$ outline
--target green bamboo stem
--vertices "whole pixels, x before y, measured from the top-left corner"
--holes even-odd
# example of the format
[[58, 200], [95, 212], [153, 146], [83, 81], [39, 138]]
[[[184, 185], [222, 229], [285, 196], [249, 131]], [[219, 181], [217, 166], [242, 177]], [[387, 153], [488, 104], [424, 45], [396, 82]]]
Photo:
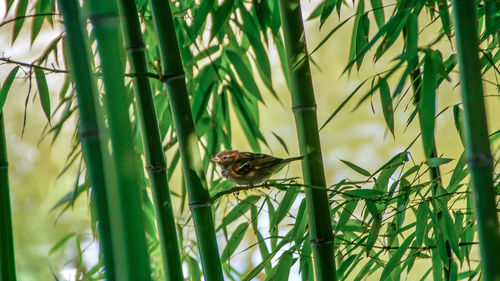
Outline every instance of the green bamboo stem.
[[[143, 143], [146, 165], [150, 180], [154, 203], [156, 211], [157, 225], [163, 261], [163, 266], [166, 280], [177, 281], [184, 280], [182, 270], [182, 265], [177, 236], [175, 221], [169, 189], [166, 168], [166, 162], [162, 146], [162, 142], [156, 114], [153, 93], [149, 79], [144, 75], [137, 75], [134, 79], [135, 94], [137, 105], [138, 115]], [[119, 2], [124, 30], [125, 36], [125, 48], [128, 54], [132, 72], [138, 74], [144, 74], [148, 73], [145, 50], [137, 8], [134, 0], [123, 0]]]
[[99, 132], [97, 120], [96, 106], [97, 92], [95, 79], [92, 73], [90, 64], [88, 40], [82, 28], [82, 22], [77, 1], [58, 1], [59, 8], [64, 20], [64, 24], [66, 31], [66, 38], [70, 55], [67, 59], [70, 66], [79, 66], [77, 67], [70, 67], [70, 72], [75, 85], [78, 103], [80, 120], [79, 125], [79, 132], [83, 154], [90, 177], [92, 192], [96, 208], [100, 238], [100, 249], [103, 254], [106, 275], [108, 280], [112, 281], [116, 280], [115, 275], [112, 247], [112, 239], [105, 182], [101, 148], [99, 140]]
[[464, 110], [464, 123], [466, 139], [466, 148], [467, 162], [470, 172], [476, 220], [480, 245], [480, 253], [484, 276], [484, 280], [500, 280], [500, 239], [499, 226], [495, 201], [496, 196], [493, 184], [493, 162], [488, 135], [487, 120], [482, 85], [481, 68], [478, 54], [479, 50], [476, 13], [477, 3], [472, 0], [452, 0], [454, 12], [456, 38], [462, 95]]
[[[310, 68], [308, 59], [303, 59], [307, 54], [307, 50], [299, 0], [279, 0], [280, 11], [287, 56], [289, 60], [290, 86], [294, 113], [299, 140], [300, 151], [305, 157], [302, 164], [304, 183], [308, 185], [326, 187], [316, 112], [316, 106]], [[315, 189], [305, 189], [306, 202], [309, 221], [309, 232], [314, 261], [315, 273], [315, 280], [336, 280], [336, 273], [334, 255], [333, 235], [327, 193], [326, 191]]]
[[170, 106], [178, 139], [184, 174], [187, 188], [189, 204], [192, 214], [201, 257], [205, 280], [210, 281], [223, 280], [222, 269], [218, 249], [210, 199], [198, 144], [198, 138], [196, 133], [185, 82], [185, 75], [180, 54], [172, 15], [170, 7], [170, 1], [150, 0], [151, 8], [157, 35], [164, 72], [165, 84], [167, 89]]
[[[105, 94], [104, 95], [104, 106], [107, 118], [107, 132], [110, 140], [111, 158], [107, 153], [103, 153], [106, 183], [109, 190], [108, 194], [111, 225], [114, 231], [113, 252], [117, 280], [124, 281], [140, 281], [151, 280], [147, 247], [144, 230], [143, 213], [141, 206], [140, 189], [138, 175], [138, 158], [134, 150], [132, 131], [129, 116], [129, 104], [125, 98], [124, 75], [124, 56], [122, 34], [116, 1], [88, 0], [87, 4], [89, 17], [92, 23], [102, 70]], [[107, 138], [101, 138], [101, 145], [108, 145]], [[104, 129], [104, 119], [98, 125]]]
[[15, 261], [14, 246], [12, 221], [10, 200], [9, 183], [7, 149], [3, 113], [1, 108], [0, 110], [0, 202], [0, 262], [0, 280], [6, 280], [13, 281], [17, 280], [16, 277]]

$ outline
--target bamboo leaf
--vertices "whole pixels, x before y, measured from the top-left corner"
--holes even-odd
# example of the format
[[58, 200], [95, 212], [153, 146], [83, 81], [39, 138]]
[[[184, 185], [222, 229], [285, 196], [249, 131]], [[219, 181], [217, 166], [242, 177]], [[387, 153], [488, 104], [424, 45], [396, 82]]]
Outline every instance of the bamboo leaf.
[[272, 221], [271, 222], [271, 226], [274, 227], [278, 225], [284, 218], [290, 209], [294, 202], [298, 194], [298, 188], [294, 186], [290, 186], [287, 190], [276, 211], [276, 213], [273, 217]]
[[385, 78], [381, 77], [379, 79], [379, 88], [381, 103], [382, 108], [384, 117], [385, 120], [388, 128], [394, 137], [394, 113], [392, 104], [392, 100], [388, 84]]
[[285, 142], [280, 136], [273, 132], [272, 133], [282, 146], [285, 150], [288, 155], [289, 155], [289, 151]]
[[383, 271], [382, 272], [381, 276], [380, 281], [385, 281], [390, 275], [397, 265], [401, 263], [401, 259], [415, 237], [415, 233], [411, 233], [406, 239], [400, 246], [399, 248], [390, 259], [385, 266]]
[[243, 28], [248, 39], [254, 51], [256, 56], [255, 63], [259, 72], [261, 78], [264, 84], [273, 95], [277, 99], [279, 99], [273, 88], [272, 83], [272, 73], [268, 55], [260, 37], [261, 32], [258, 28], [258, 26], [250, 14], [243, 5], [240, 9], [243, 20]]
[[426, 158], [429, 157], [434, 146], [434, 133], [435, 121], [436, 99], [435, 97], [436, 93], [436, 77], [437, 73], [435, 63], [432, 57], [432, 51], [427, 50], [424, 59], [424, 63], [422, 87], [422, 97], [420, 103], [420, 110], [422, 133], [422, 139]]
[[372, 174], [366, 170], [360, 167], [355, 164], [345, 160], [339, 160], [348, 166], [355, 171], [361, 174], [362, 175], [369, 177]]
[[219, 31], [225, 22], [226, 23], [228, 20], [230, 15], [231, 15], [234, 3], [234, 0], [225, 0], [222, 4], [215, 12], [213, 18], [213, 22], [211, 31], [210, 40], [211, 41]]
[[[320, 28], [322, 27], [324, 23], [332, 12], [334, 10], [337, 0], [325, 0], [322, 6], [320, 20]], [[310, 17], [313, 15], [312, 13]]]
[[358, 70], [360, 68], [364, 57], [364, 54], [358, 54], [363, 51], [364, 47], [367, 45], [369, 38], [368, 39], [369, 33], [369, 24], [368, 13], [365, 13], [360, 17], [358, 25], [358, 29], [356, 33], [356, 54]]
[[437, 167], [444, 164], [448, 163], [454, 159], [448, 158], [429, 158], [426, 162], [427, 165], [432, 168], [435, 167]]
[[460, 260], [463, 260], [459, 247], [459, 236], [455, 228], [455, 226], [445, 203], [441, 201], [440, 202], [441, 204], [444, 221], [445, 231], [449, 240], [449, 242], [453, 251], [457, 256]]
[[50, 255], [57, 251], [58, 250], [68, 242], [68, 240], [75, 236], [76, 234], [75, 232], [71, 232], [58, 241], [57, 243], [52, 246], [48, 253]]
[[35, 71], [37, 86], [41, 104], [46, 117], [50, 121], [51, 110], [50, 107], [50, 100], [49, 91], [46, 79], [43, 70], [37, 68]]
[[195, 281], [203, 279], [200, 277], [202, 276], [201, 273], [199, 266], [198, 261], [190, 255], [188, 255], [187, 259], [189, 274], [189, 280]]
[[31, 1], [24, 0], [20, 0], [16, 2], [18, 3], [17, 4], [15, 12], [16, 18], [17, 18], [14, 24], [14, 28], [13, 30], [11, 43], [13, 44], [18, 36], [22, 28], [25, 19], [24, 17], [26, 13], [28, 4]]
[[446, 0], [437, 0], [438, 4], [439, 16], [442, 24], [442, 28], [448, 38], [451, 38], [452, 34], [451, 33], [450, 14], [449, 15], [448, 5]]
[[353, 200], [348, 202], [347, 202], [340, 216], [335, 229], [335, 232], [338, 232], [343, 230], [344, 225], [346, 225], [346, 224], [353, 213], [358, 203], [358, 200]]
[[208, 15], [212, 9], [214, 4], [217, 1], [213, 0], [204, 0], [206, 1], [201, 1], [198, 9], [196, 10], [194, 20], [194, 24], [195, 34], [200, 35], [203, 31], [206, 24], [206, 19]]
[[367, 80], [364, 81], [356, 87], [356, 89], [345, 99], [327, 119], [323, 124], [320, 129], [321, 130], [328, 124], [347, 103], [357, 92], [364, 84]]
[[379, 28], [380, 29], [385, 23], [384, 8], [381, 0], [370, 0], [372, 6], [373, 12], [377, 25]]
[[372, 249], [378, 237], [382, 224], [382, 219], [381, 215], [378, 215], [374, 217], [374, 221], [371, 225], [370, 230], [366, 243], [365, 251], [368, 255]]
[[462, 145], [465, 146], [465, 136], [463, 128], [464, 120], [464, 113], [463, 109], [460, 108], [459, 105], [454, 105], [453, 108], [454, 121], [455, 127], [459, 135]]
[[256, 195], [252, 195], [248, 197], [247, 197], [232, 209], [231, 210], [224, 218], [219, 226], [218, 226], [216, 231], [218, 231], [224, 228], [232, 222], [234, 221], [246, 213], [260, 198], [260, 197]]
[[221, 255], [221, 262], [223, 263], [227, 261], [228, 259], [234, 252], [239, 245], [242, 240], [247, 229], [249, 225], [249, 223], [248, 222], [244, 222], [239, 225], [234, 231], [229, 240]]
[[364, 52], [362, 52], [362, 48], [358, 49], [356, 45], [358, 41], [358, 32], [360, 32], [361, 28], [360, 23], [362, 15], [363, 17], [364, 7], [364, 1], [359, 1], [357, 7], [355, 20], [352, 33], [350, 49], [349, 54], [349, 61], [354, 61], [358, 62], [358, 56], [364, 56]]
[[8, 94], [15, 78], [19, 69], [19, 66], [15, 66], [10, 72], [4, 81], [2, 87], [0, 91], [0, 112], [4, 111], [3, 110], [3, 107], [5, 103]]
[[427, 225], [429, 208], [428, 207], [428, 201], [425, 201], [421, 204], [420, 204], [417, 210], [416, 218], [415, 237], [415, 245], [416, 247], [420, 247], [422, 245], [425, 232]]
[[353, 190], [348, 190], [344, 191], [345, 194], [353, 196], [358, 198], [367, 199], [372, 199], [384, 195], [384, 193], [378, 190], [370, 189], [351, 189]]
[[258, 100], [262, 102], [263, 101], [259, 91], [256, 83], [253, 77], [251, 69], [248, 69], [241, 58], [239, 54], [231, 50], [227, 50], [225, 53], [229, 60], [230, 60], [243, 84], [243, 85], [248, 91], [251, 94]]
[[277, 266], [276, 267], [276, 273], [275, 277], [272, 277], [267, 280], [288, 281], [289, 279], [290, 271], [294, 262], [293, 257], [293, 255], [289, 250], [281, 255]]

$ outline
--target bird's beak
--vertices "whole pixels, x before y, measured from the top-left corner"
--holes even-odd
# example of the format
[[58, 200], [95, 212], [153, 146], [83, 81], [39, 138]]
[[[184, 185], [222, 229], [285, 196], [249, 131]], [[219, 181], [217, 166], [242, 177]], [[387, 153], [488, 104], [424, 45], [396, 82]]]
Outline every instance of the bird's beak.
[[217, 156], [213, 156], [215, 157], [211, 158], [211, 161], [214, 162], [218, 163], [220, 160], [221, 159]]

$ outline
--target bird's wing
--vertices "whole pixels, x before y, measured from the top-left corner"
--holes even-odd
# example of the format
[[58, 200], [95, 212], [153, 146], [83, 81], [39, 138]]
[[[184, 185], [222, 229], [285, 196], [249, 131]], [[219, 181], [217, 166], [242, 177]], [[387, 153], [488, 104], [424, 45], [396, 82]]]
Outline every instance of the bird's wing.
[[275, 166], [283, 163], [283, 159], [264, 154], [259, 154], [242, 152], [239, 159], [235, 161], [234, 168], [235, 172], [241, 175], [248, 173], [253, 170], [267, 169], [275, 167]]

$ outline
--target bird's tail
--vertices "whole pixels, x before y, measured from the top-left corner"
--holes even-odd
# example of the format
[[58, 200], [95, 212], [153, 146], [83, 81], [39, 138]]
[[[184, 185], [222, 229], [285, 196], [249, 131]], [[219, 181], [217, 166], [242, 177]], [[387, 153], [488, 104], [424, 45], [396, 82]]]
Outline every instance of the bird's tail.
[[293, 157], [285, 159], [283, 159], [283, 163], [286, 163], [298, 160], [301, 160], [305, 157], [303, 156], [299, 156], [297, 157]]

